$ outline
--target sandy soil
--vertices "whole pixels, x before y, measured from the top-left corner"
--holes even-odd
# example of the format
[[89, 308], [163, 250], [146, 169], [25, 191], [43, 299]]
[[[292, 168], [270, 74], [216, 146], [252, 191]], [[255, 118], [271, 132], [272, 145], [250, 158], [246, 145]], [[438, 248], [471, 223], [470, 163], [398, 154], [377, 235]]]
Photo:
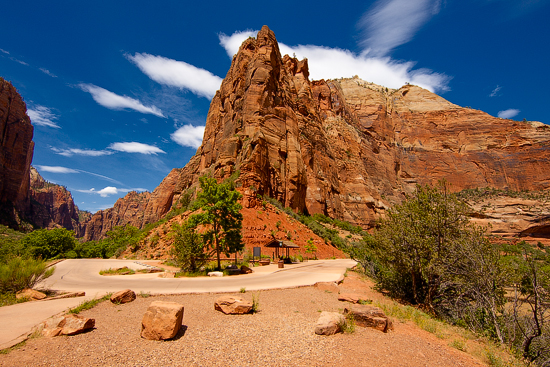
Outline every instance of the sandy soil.
[[[409, 322], [405, 323], [394, 320], [395, 331], [386, 334], [373, 329], [357, 327], [355, 333], [330, 336], [319, 336], [314, 333], [314, 326], [321, 311], [341, 311], [346, 304], [337, 300], [337, 295], [314, 287], [304, 287], [292, 289], [248, 292], [239, 295], [251, 300], [253, 295], [259, 298], [260, 312], [252, 315], [230, 316], [214, 310], [214, 302], [220, 294], [206, 294], [148, 297], [139, 297], [132, 303], [121, 305], [105, 302], [80, 315], [96, 319], [96, 329], [76, 336], [50, 338], [40, 337], [31, 339], [22, 347], [0, 357], [0, 366], [341, 366], [477, 366], [484, 365], [469, 355], [448, 346], [448, 341], [440, 339]], [[149, 304], [156, 300], [174, 301], [185, 305], [183, 328], [174, 340], [159, 342], [140, 338], [141, 319]], [[374, 300], [384, 298], [370, 288], [371, 284], [350, 272], [341, 286], [341, 292], [355, 292]]]

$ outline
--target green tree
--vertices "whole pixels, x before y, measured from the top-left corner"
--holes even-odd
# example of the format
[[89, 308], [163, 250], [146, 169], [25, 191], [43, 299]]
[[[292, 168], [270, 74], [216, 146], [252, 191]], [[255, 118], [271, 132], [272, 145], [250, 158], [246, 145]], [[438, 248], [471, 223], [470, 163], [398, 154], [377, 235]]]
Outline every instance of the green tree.
[[206, 250], [201, 235], [196, 232], [195, 228], [190, 226], [189, 222], [186, 222], [181, 225], [175, 223], [172, 227], [173, 239], [173, 247], [171, 253], [178, 266], [184, 271], [196, 272], [198, 270], [206, 263], [210, 255]]
[[[310, 239], [306, 241], [307, 243], [307, 245], [305, 247], [305, 252], [309, 254], [313, 254], [317, 251], [317, 247], [314, 245], [313, 240], [311, 237]], [[315, 257], [316, 259], [316, 256]]]
[[217, 268], [221, 270], [221, 264], [220, 255], [223, 251], [228, 257], [230, 253], [234, 253], [240, 251], [244, 248], [241, 231], [242, 227], [242, 215], [240, 211], [243, 207], [237, 202], [242, 196], [233, 186], [232, 182], [228, 181], [218, 184], [215, 178], [204, 176], [199, 178], [201, 191], [197, 194], [196, 205], [202, 209], [201, 213], [193, 214], [190, 218], [190, 226], [195, 227], [202, 224], [206, 229], [201, 234], [206, 245], [216, 253], [217, 261]]
[[109, 231], [106, 234], [111, 250], [114, 252], [119, 249], [125, 250], [125, 249], [130, 246], [134, 252], [137, 248], [142, 237], [142, 232], [137, 228], [128, 224], [124, 226], [118, 226], [114, 227]]
[[74, 249], [77, 243], [77, 241], [74, 236], [74, 232], [63, 228], [57, 228], [55, 229], [42, 229], [34, 231], [26, 235], [21, 241], [25, 249], [29, 255], [35, 258], [50, 259], [62, 257], [68, 252]]

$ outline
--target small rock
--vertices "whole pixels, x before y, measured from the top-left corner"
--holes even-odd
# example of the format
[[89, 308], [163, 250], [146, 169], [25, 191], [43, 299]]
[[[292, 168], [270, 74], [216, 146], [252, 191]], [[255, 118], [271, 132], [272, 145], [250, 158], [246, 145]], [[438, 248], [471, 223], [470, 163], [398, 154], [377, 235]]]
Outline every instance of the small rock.
[[136, 299], [136, 295], [135, 292], [129, 289], [125, 289], [127, 290], [122, 290], [115, 293], [111, 295], [110, 300], [113, 303], [122, 304], [134, 301]]
[[221, 311], [225, 314], [244, 314], [251, 313], [253, 305], [252, 302], [246, 301], [240, 297], [230, 296], [222, 296], [215, 301], [215, 310]]
[[211, 277], [214, 276], [219, 277], [223, 277], [223, 272], [217, 271], [213, 271], [215, 272], [208, 272], [208, 274], [207, 275]]
[[95, 319], [86, 318], [78, 315], [70, 314], [62, 316], [54, 317], [47, 320], [38, 327], [38, 330], [45, 336], [52, 337], [62, 335], [75, 335], [94, 328], [95, 324]]
[[173, 302], [156, 301], [151, 303], [144, 315], [142, 321], [142, 326], [141, 337], [150, 340], [163, 340], [173, 338], [178, 332], [181, 327], [184, 311], [184, 306], [180, 304]]
[[242, 265], [240, 269], [241, 274], [249, 274], [253, 272], [254, 271], [250, 268], [244, 265]]
[[359, 303], [360, 300], [365, 300], [365, 298], [357, 294], [353, 293], [343, 293], [339, 295], [338, 300], [343, 301], [349, 302], [354, 304]]
[[344, 309], [344, 314], [352, 313], [354, 319], [357, 326], [374, 328], [384, 332], [389, 332], [387, 331], [393, 330], [393, 324], [390, 319], [386, 316], [380, 308], [368, 305], [350, 305]]
[[31, 301], [40, 300], [41, 300], [47, 297], [44, 293], [34, 290], [35, 289], [26, 288], [16, 294], [16, 298], [19, 300], [25, 298]]
[[339, 286], [334, 282], [319, 282], [314, 284], [314, 286], [320, 290], [325, 291], [326, 291], [338, 294], [340, 290]]
[[342, 331], [340, 327], [345, 321], [344, 316], [336, 312], [331, 312], [323, 311], [320, 316], [316, 324], [315, 329], [315, 333], [318, 335], [332, 335]]

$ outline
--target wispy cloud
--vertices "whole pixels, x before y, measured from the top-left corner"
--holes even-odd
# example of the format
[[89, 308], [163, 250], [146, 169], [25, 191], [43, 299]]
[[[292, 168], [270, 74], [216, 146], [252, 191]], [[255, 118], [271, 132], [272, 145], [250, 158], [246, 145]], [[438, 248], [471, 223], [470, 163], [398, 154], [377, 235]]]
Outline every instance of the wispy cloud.
[[502, 88], [501, 86], [497, 85], [495, 89], [493, 89], [489, 96], [491, 97], [495, 97], [499, 95], [499, 93]]
[[199, 68], [185, 62], [171, 59], [160, 56], [151, 55], [146, 53], [137, 53], [134, 55], [125, 55], [129, 60], [138, 66], [139, 69], [151, 79], [161, 84], [188, 90], [198, 95], [211, 99], [219, 88], [223, 79], [204, 69]]
[[178, 144], [182, 146], [189, 147], [197, 149], [201, 145], [204, 133], [205, 126], [200, 126], [184, 125], [171, 134], [171, 139]]
[[60, 166], [53, 166], [37, 165], [36, 168], [41, 172], [45, 172], [62, 174], [79, 173], [83, 173], [95, 176], [110, 182], [121, 185], [123, 184], [121, 182], [106, 176], [78, 169], [74, 169]]
[[62, 149], [54, 147], [51, 147], [52, 151], [60, 155], [68, 157], [75, 155], [87, 156], [96, 157], [114, 154], [114, 152], [107, 150], [100, 150], [80, 149], [76, 148]]
[[100, 87], [90, 84], [79, 84], [78, 86], [84, 91], [90, 93], [95, 101], [99, 104], [107, 108], [115, 110], [130, 109], [143, 113], [155, 115], [159, 117], [165, 117], [160, 109], [155, 106], [144, 106], [139, 100], [126, 96], [121, 96]]
[[[309, 62], [310, 79], [314, 80], [325, 79], [334, 79], [342, 77], [350, 77], [357, 75], [364, 80], [392, 88], [399, 88], [407, 83], [413, 84], [429, 90], [437, 92], [449, 90], [448, 84], [451, 78], [443, 73], [434, 72], [428, 69], [413, 69], [416, 63], [397, 61], [387, 57], [370, 57], [366, 53], [358, 54], [342, 49], [311, 45], [288, 46], [283, 43], [278, 43], [282, 54], [295, 54], [299, 58], [307, 58]], [[242, 32], [235, 32], [232, 36], [220, 35], [220, 43], [226, 50], [227, 54], [231, 57], [237, 52], [240, 44], [254, 32], [249, 30]]]
[[53, 120], [57, 120], [59, 118], [53, 113], [52, 113], [51, 109], [47, 107], [39, 105], [35, 105], [34, 107], [28, 109], [27, 113], [31, 120], [34, 125], [51, 127], [56, 128], [60, 128], [60, 126]]
[[71, 173], [79, 173], [79, 171], [77, 170], [65, 167], [57, 166], [51, 166], [37, 165], [36, 167], [39, 171], [43, 172], [58, 173], [66, 174]]
[[520, 110], [518, 109], [506, 109], [508, 110], [499, 111], [497, 115], [500, 118], [506, 119], [510, 119], [516, 116], [520, 113]]
[[0, 52], [1, 52], [8, 55], [10, 54], [10, 52], [0, 48]]
[[140, 188], [126, 189], [109, 186], [108, 186], [100, 190], [97, 190], [93, 188], [86, 190], [79, 189], [75, 190], [75, 191], [83, 193], [93, 194], [97, 194], [101, 196], [102, 197], [107, 197], [111, 195], [116, 195], [120, 193], [127, 193], [131, 191], [135, 191], [139, 192], [146, 191], [146, 189]]
[[109, 149], [121, 152], [132, 153], [138, 153], [150, 155], [151, 154], [166, 153], [158, 147], [136, 142], [116, 142], [118, 143], [113, 143], [107, 148]]
[[369, 54], [375, 56], [385, 56], [393, 49], [411, 40], [419, 29], [434, 15], [440, 11], [441, 0], [378, 0], [369, 11], [364, 14], [358, 24], [359, 27], [362, 31], [363, 38], [360, 42], [360, 46]]
[[48, 70], [44, 68], [40, 68], [38, 69], [47, 75], [54, 78], [58, 78], [57, 77], [56, 75], [52, 73]]

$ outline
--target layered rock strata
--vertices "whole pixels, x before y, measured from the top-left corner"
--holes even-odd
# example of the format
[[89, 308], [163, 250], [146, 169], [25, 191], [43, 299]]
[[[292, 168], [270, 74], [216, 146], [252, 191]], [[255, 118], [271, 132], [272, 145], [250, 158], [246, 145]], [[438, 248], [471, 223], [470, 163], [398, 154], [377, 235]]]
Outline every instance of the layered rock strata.
[[0, 223], [5, 224], [18, 228], [21, 223], [20, 213], [25, 211], [29, 206], [30, 165], [32, 161], [34, 145], [33, 140], [33, 127], [27, 114], [26, 104], [13, 86], [2, 78], [0, 78]]

